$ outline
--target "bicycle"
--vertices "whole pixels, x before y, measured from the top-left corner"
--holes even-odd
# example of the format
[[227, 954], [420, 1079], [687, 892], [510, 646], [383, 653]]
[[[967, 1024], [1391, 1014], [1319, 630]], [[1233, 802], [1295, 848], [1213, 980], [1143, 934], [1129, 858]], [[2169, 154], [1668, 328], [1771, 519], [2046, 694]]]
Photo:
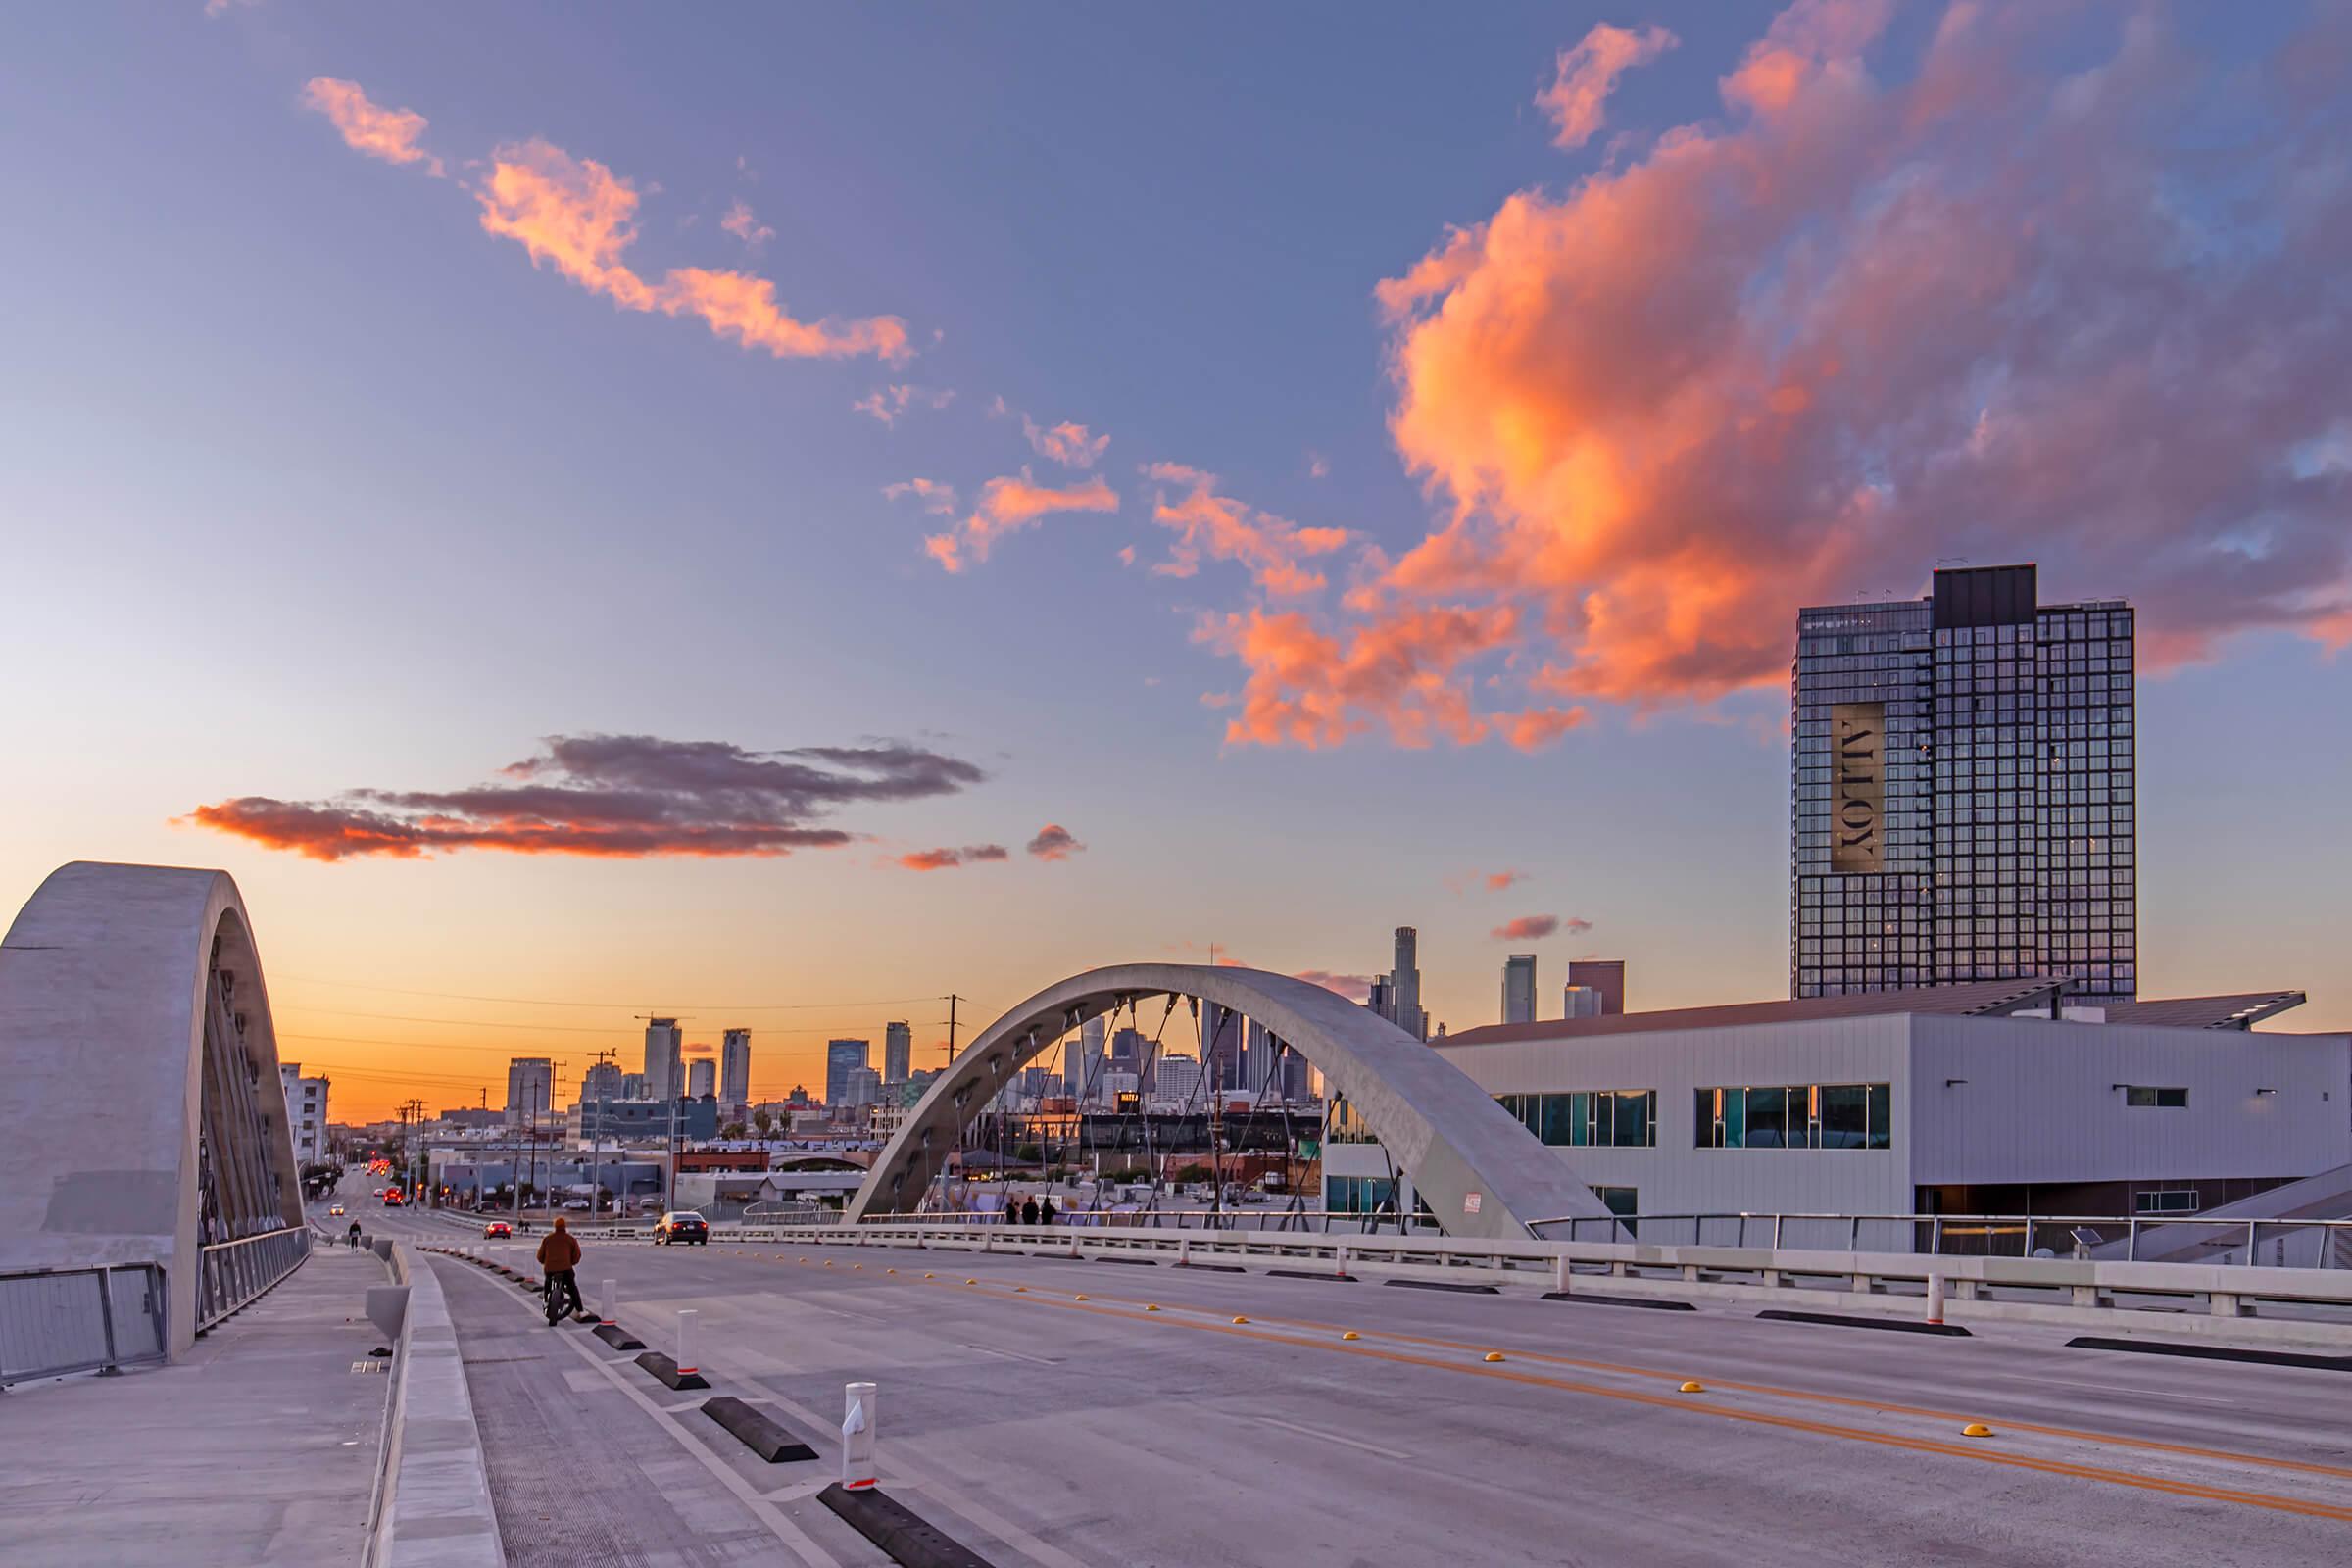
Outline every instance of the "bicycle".
[[542, 1291], [548, 1326], [557, 1326], [571, 1310], [585, 1311], [584, 1302], [579, 1294], [576, 1277], [570, 1270], [550, 1273], [542, 1280]]

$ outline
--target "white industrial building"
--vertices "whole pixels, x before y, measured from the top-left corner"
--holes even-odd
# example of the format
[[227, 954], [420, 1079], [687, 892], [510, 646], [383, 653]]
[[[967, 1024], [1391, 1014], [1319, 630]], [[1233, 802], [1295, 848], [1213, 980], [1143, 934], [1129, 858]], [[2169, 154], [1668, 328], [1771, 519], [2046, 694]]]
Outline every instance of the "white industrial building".
[[297, 1164], [324, 1163], [327, 1158], [327, 1137], [329, 1079], [324, 1076], [302, 1076], [299, 1063], [280, 1063], [280, 1071], [286, 1105], [286, 1121], [291, 1131]]
[[[2024, 980], [1674, 1011], [1578, 1018], [1463, 1031], [1436, 1049], [1511, 1110], [1621, 1214], [2007, 1214], [2127, 1215], [2194, 1213], [2352, 1162], [2352, 1035], [2252, 1032], [2248, 1025], [2302, 1002], [2294, 992], [2064, 1008], [2059, 981]], [[1338, 1125], [1324, 1162], [1327, 1206], [1361, 1211], [1385, 1197], [1392, 1165], [1377, 1144], [1348, 1143]]]

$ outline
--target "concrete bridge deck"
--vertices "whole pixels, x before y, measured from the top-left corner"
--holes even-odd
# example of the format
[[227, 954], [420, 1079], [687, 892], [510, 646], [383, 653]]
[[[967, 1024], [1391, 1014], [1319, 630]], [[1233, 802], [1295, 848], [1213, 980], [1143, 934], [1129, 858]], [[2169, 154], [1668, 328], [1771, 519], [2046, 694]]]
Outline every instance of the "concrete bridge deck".
[[[2352, 1380], [2339, 1372], [2068, 1349], [2065, 1330], [1997, 1326], [1961, 1340], [1767, 1320], [1713, 1302], [1688, 1313], [1542, 1300], [1533, 1289], [1470, 1296], [1361, 1283], [906, 1250], [780, 1245], [677, 1250], [590, 1245], [582, 1282], [618, 1281], [622, 1323], [660, 1348], [682, 1307], [699, 1313], [698, 1360], [718, 1389], [760, 1401], [818, 1448], [818, 1462], [770, 1472], [779, 1496], [832, 1476], [843, 1383], [879, 1382], [884, 1486], [995, 1564], [1354, 1565], [1396, 1562], [1807, 1565], [1825, 1561], [2332, 1565], [2352, 1556]], [[481, 1306], [520, 1322], [529, 1299], [507, 1286]], [[512, 1331], [481, 1325], [453, 1290], [461, 1337]], [[812, 1537], [800, 1560], [862, 1562]], [[447, 1228], [402, 1216], [435, 1245], [452, 1245]]]

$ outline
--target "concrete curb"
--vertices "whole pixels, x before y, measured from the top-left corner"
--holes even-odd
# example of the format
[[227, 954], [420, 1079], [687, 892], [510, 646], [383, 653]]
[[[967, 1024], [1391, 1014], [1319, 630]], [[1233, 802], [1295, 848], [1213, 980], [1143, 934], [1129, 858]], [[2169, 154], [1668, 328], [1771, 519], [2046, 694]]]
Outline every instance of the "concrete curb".
[[461, 1359], [457, 1337], [437, 1276], [405, 1246], [395, 1248], [395, 1267], [410, 1287], [407, 1312], [398, 1348], [397, 1376], [382, 1491], [367, 1558], [368, 1568], [500, 1568], [506, 1559], [489, 1488], [482, 1444]]

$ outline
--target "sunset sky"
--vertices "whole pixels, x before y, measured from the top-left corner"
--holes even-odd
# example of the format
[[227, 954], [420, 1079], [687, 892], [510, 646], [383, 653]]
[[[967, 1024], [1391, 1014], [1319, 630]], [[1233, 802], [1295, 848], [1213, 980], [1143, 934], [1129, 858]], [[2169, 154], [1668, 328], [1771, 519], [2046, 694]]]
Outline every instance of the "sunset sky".
[[1456, 1028], [1494, 1021], [1504, 954], [1536, 950], [1546, 1014], [1572, 956], [1624, 956], [1638, 1009], [1787, 994], [1788, 664], [1798, 604], [1920, 593], [1937, 562], [2038, 560], [2045, 600], [2128, 596], [2140, 607], [2141, 995], [2304, 987], [2286, 1029], [2352, 1028], [2352, 7], [1724, 4], [603, 8], [176, 1], [12, 10], [0, 22], [0, 252], [10, 288], [0, 410], [0, 649], [9, 670], [0, 903], [74, 858], [222, 865], [255, 913], [284, 1056], [333, 1076], [337, 1118], [502, 1099], [508, 1055], [563, 1057], [560, 1100], [600, 1048], [639, 1065], [642, 1012], [684, 1013], [690, 1043], [752, 1027], [758, 1096], [822, 1085], [822, 1041], [911, 1018], [925, 1065], [953, 990], [968, 1027], [1080, 967], [1172, 956], [1356, 978], [1386, 967], [1391, 926], [1418, 925], [1429, 1008]]

